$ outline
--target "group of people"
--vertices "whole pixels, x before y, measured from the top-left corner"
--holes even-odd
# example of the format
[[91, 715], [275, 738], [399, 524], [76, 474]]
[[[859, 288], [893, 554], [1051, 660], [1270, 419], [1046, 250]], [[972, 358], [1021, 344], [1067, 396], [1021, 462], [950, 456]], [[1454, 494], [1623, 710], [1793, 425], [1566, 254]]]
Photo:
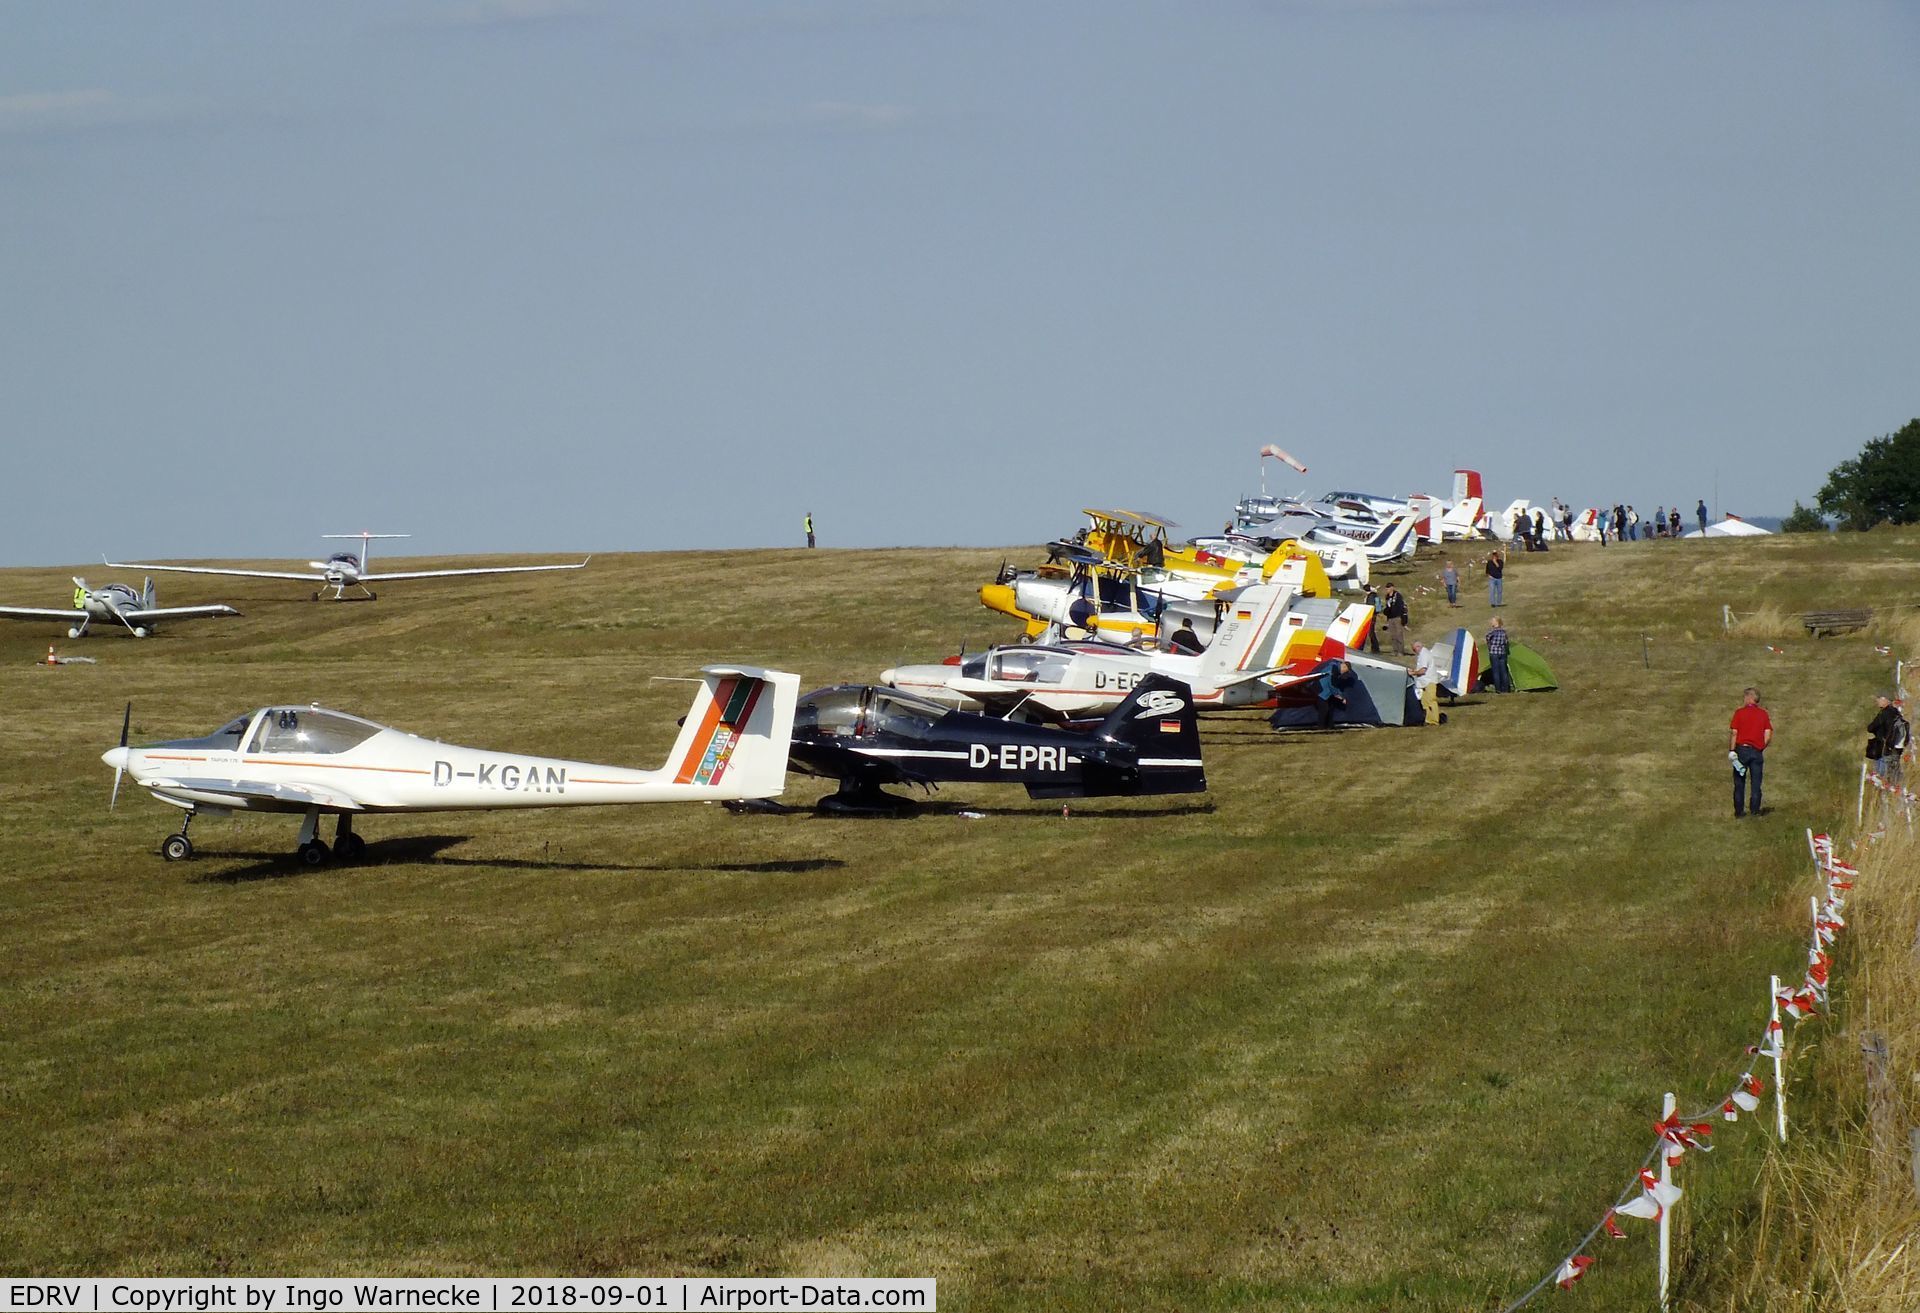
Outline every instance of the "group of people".
[[[1596, 512], [1594, 526], [1601, 544], [1679, 537], [1683, 535], [1683, 513], [1677, 504], [1671, 508], [1657, 507], [1650, 517], [1643, 518], [1631, 504], [1617, 503], [1610, 509], [1602, 507]], [[1523, 514], [1517, 513], [1510, 528], [1512, 540], [1530, 551], [1546, 551], [1548, 537], [1562, 541], [1572, 541], [1575, 511], [1557, 497], [1552, 500], [1551, 525], [1537, 509], [1530, 520]], [[1704, 533], [1709, 521], [1705, 499], [1699, 499], [1694, 512], [1698, 529]]]
[[[1671, 508], [1657, 507], [1651, 517], [1643, 519], [1631, 504], [1616, 504], [1610, 512], [1602, 511], [1595, 519], [1602, 546], [1606, 544], [1610, 536], [1615, 543], [1664, 538], [1679, 538], [1683, 536], [1682, 514], [1678, 506]], [[1703, 499], [1696, 504], [1696, 517], [1701, 532], [1707, 528], [1707, 509]]]
[[[1769, 713], [1760, 704], [1762, 698], [1757, 687], [1744, 688], [1742, 705], [1734, 711], [1729, 724], [1729, 760], [1733, 774], [1733, 815], [1735, 819], [1764, 815], [1763, 796], [1765, 757], [1774, 733]], [[1911, 744], [1911, 731], [1894, 692], [1876, 694], [1876, 712], [1866, 727], [1869, 737], [1864, 753], [1874, 775], [1884, 783], [1898, 789], [1903, 783], [1903, 759]]]

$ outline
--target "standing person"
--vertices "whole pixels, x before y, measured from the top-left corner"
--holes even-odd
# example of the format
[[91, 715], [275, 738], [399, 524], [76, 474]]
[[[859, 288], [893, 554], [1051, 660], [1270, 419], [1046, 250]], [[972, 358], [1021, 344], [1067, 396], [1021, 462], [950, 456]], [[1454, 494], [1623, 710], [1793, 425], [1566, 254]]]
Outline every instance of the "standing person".
[[1681, 536], [1682, 518], [1677, 506], [1669, 511], [1669, 537], [1677, 539]]
[[1205, 650], [1205, 646], [1199, 639], [1190, 618], [1182, 617], [1179, 625], [1168, 641], [1168, 651], [1178, 654], [1199, 654]]
[[1664, 506], [1657, 506], [1651, 520], [1650, 538], [1667, 537], [1666, 518], [1666, 512]]
[[1696, 513], [1699, 529], [1703, 535], [1707, 527], [1708, 512], [1703, 498], [1697, 502]]
[[1538, 551], [1546, 551], [1546, 532], [1544, 515], [1537, 507], [1533, 514], [1531, 531], [1532, 545], [1531, 550]]
[[[1750, 812], [1757, 817], [1763, 814], [1762, 793], [1764, 754], [1771, 741], [1773, 730], [1768, 713], [1759, 705], [1760, 693], [1755, 687], [1747, 687], [1743, 692], [1743, 705], [1734, 712], [1730, 721], [1730, 742], [1729, 757], [1733, 768], [1734, 816], [1737, 820]], [[1748, 792], [1744, 804], [1742, 794], [1743, 784]]]
[[1640, 520], [1634, 508], [1629, 504], [1626, 508], [1626, 541], [1638, 541], [1638, 527]]
[[1485, 639], [1489, 660], [1489, 673], [1495, 692], [1504, 694], [1512, 691], [1512, 683], [1508, 666], [1509, 636], [1501, 616], [1495, 615]]
[[1441, 721], [1438, 703], [1437, 688], [1439, 676], [1432, 659], [1432, 648], [1416, 641], [1413, 651], [1412, 674], [1416, 695], [1423, 712], [1423, 724], [1436, 727]]
[[1450, 607], [1458, 607], [1458, 596], [1459, 576], [1455, 564], [1450, 560], [1445, 563], [1441, 576]]
[[1391, 582], [1385, 585], [1382, 596], [1382, 615], [1387, 622], [1394, 655], [1407, 655], [1405, 639], [1409, 618], [1408, 608], [1404, 596], [1399, 593], [1396, 586]]
[[1616, 544], [1626, 542], [1627, 515], [1625, 505], [1617, 503], [1613, 509], [1614, 521], [1614, 540]]
[[1368, 649], [1373, 653], [1378, 654], [1380, 650], [1379, 641], [1379, 633], [1381, 625], [1381, 614], [1384, 604], [1374, 585], [1369, 582], [1366, 589], [1365, 600], [1374, 612], [1373, 623], [1369, 625], [1368, 638]]
[[811, 549], [816, 547], [816, 540], [814, 522], [810, 509], [805, 515], [804, 526], [806, 538], [806, 546]]
[[1503, 605], [1503, 586], [1504, 564], [1502, 553], [1497, 548], [1489, 554], [1485, 564], [1485, 571], [1488, 583], [1490, 605], [1497, 608]]
[[1894, 703], [1891, 695], [1883, 692], [1876, 697], [1877, 711], [1867, 727], [1870, 737], [1865, 754], [1873, 764], [1873, 773], [1884, 782], [1899, 788], [1902, 782], [1902, 756], [1908, 744], [1910, 733], [1908, 724]]

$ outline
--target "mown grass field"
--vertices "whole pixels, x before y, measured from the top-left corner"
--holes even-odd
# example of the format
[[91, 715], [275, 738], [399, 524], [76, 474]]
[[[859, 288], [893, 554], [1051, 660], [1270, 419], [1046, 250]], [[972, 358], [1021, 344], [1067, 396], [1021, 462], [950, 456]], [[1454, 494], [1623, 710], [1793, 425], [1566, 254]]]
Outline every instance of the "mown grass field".
[[[0, 1268], [35, 1274], [793, 1273], [939, 1276], [944, 1308], [1489, 1308], [1527, 1287], [1595, 1220], [1641, 1154], [1663, 1089], [1693, 1106], [1721, 1095], [1760, 1016], [1767, 972], [1797, 970], [1809, 880], [1800, 829], [1848, 814], [1871, 693], [1890, 679], [1873, 634], [1814, 642], [1775, 624], [1723, 636], [1719, 608], [1890, 605], [1916, 596], [1920, 536], [1571, 547], [1512, 563], [1507, 621], [1553, 663], [1562, 691], [1462, 704], [1441, 729], [1274, 736], [1256, 716], [1208, 721], [1205, 797], [1076, 803], [1071, 818], [1010, 788], [950, 789], [907, 822], [740, 816], [703, 806], [372, 818], [370, 864], [310, 871], [292, 862], [293, 817], [197, 821], [195, 862], [168, 866], [154, 852], [177, 815], [135, 789], [109, 814], [103, 764], [131, 700], [135, 741], [204, 732], [259, 703], [314, 700], [451, 741], [651, 767], [665, 755], [689, 686], [651, 681], [727, 657], [798, 669], [809, 688], [1004, 635], [972, 595], [1005, 554], [971, 549], [600, 557], [576, 575], [393, 585], [376, 604], [312, 605], [298, 584], [161, 578], [162, 602], [232, 600], [246, 618], [185, 624], [144, 642], [17, 622], [0, 631]], [[1682, 1216], [1682, 1306], [1717, 1289], [1716, 1257], [1744, 1225], [1763, 1140], [1739, 1127], [1693, 1180]], [[1725, 721], [1746, 682], [1761, 684], [1779, 732], [1768, 766], [1770, 817], [1730, 820]], [[1651, 1302], [1646, 1228], [1556, 1308], [1629, 1309]], [[0, 601], [61, 606], [72, 570], [0, 570]], [[1414, 592], [1415, 633], [1488, 619], [1484, 588], [1468, 586], [1459, 612]], [[35, 669], [49, 642], [100, 664]], [[810, 801], [828, 786], [796, 775], [787, 800]], [[1438, 562], [1423, 559], [1401, 582], [1432, 585]]]

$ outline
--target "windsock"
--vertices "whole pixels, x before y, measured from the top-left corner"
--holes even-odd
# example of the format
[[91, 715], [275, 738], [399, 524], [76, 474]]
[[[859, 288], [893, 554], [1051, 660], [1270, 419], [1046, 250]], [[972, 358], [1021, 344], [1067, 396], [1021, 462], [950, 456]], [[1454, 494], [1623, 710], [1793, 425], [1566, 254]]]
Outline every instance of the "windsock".
[[1591, 1256], [1581, 1255], [1570, 1256], [1562, 1265], [1555, 1276], [1555, 1285], [1562, 1290], [1568, 1289], [1578, 1282], [1595, 1260]]
[[1267, 444], [1262, 447], [1259, 453], [1261, 457], [1273, 457], [1292, 467], [1302, 474], [1307, 473], [1307, 467], [1285, 451], [1273, 444]]

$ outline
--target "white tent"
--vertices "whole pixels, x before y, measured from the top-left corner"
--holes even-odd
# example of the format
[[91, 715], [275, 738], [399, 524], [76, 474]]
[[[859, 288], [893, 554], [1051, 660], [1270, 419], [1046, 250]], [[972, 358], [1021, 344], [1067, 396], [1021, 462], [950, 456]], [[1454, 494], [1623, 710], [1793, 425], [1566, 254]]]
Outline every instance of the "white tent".
[[1742, 520], [1738, 517], [1729, 514], [1723, 521], [1709, 525], [1703, 530], [1694, 530], [1683, 535], [1687, 538], [1698, 538], [1772, 536], [1771, 532]]

